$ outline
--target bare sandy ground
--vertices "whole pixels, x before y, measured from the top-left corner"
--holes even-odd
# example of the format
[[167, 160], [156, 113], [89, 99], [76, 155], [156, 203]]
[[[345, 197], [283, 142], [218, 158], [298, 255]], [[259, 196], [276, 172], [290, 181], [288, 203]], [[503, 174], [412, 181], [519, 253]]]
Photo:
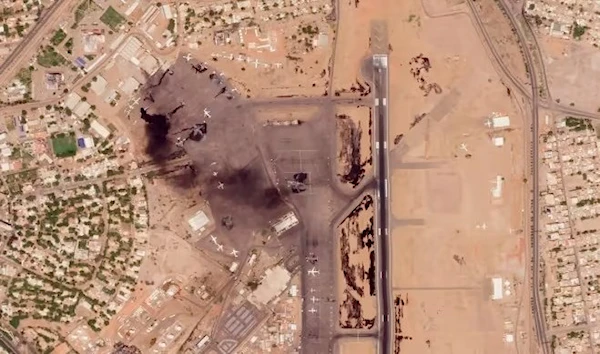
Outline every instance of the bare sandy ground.
[[501, 318], [500, 310], [485, 305], [485, 296], [480, 290], [441, 290], [437, 291], [423, 290], [409, 290], [401, 293], [402, 298], [409, 303], [404, 308], [404, 320], [401, 328], [408, 338], [402, 340], [401, 353], [510, 353], [515, 350], [503, 342], [503, 322]]
[[286, 107], [266, 108], [258, 108], [254, 110], [256, 119], [263, 124], [269, 121], [281, 121], [279, 122], [296, 120], [303, 121], [308, 121], [313, 119], [319, 113], [320, 109], [319, 107], [311, 106], [284, 106]]
[[379, 19], [384, 15], [384, 0], [367, 1], [339, 0], [339, 23], [337, 33], [337, 40], [335, 54], [335, 65], [333, 69], [333, 73], [332, 92], [337, 92], [348, 91], [357, 81], [364, 82], [361, 77], [360, 70], [362, 59], [370, 55], [369, 42], [371, 21]]
[[[400, 133], [403, 137], [391, 153], [393, 231], [392, 236], [393, 288], [406, 301], [400, 321], [400, 350], [409, 353], [508, 353], [515, 351], [514, 343], [509, 347], [502, 341], [505, 333], [519, 335], [504, 329], [506, 323], [519, 323], [526, 332], [529, 327], [523, 323], [529, 312], [521, 305], [522, 293], [513, 293], [502, 300], [504, 305], [491, 301], [491, 277], [499, 276], [513, 283], [526, 281], [526, 262], [523, 230], [524, 162], [523, 125], [520, 108], [506, 91], [468, 17], [461, 15], [437, 18], [428, 18], [417, 0], [399, 3], [389, 11], [398, 18], [389, 29], [393, 49], [390, 56], [390, 141]], [[430, 59], [431, 67], [425, 74], [427, 81], [439, 84], [442, 89], [440, 95], [432, 92], [425, 96], [410, 71], [410, 59], [420, 54]], [[485, 126], [485, 120], [495, 113], [510, 116], [511, 128], [504, 130], [493, 130]], [[491, 196], [497, 176], [501, 176], [502, 192], [499, 198]], [[495, 137], [504, 137], [505, 145], [497, 148], [491, 141]], [[412, 128], [415, 117], [425, 113], [424, 118]], [[510, 309], [520, 309], [519, 316]]]
[[353, 354], [357, 353], [364, 354], [377, 354], [377, 341], [373, 339], [364, 338], [360, 339], [352, 338], [345, 338], [339, 340], [337, 344], [337, 353], [342, 354]]
[[545, 55], [546, 70], [552, 98], [563, 104], [573, 104], [576, 108], [596, 112], [600, 107], [596, 93], [600, 88], [600, 54], [597, 48], [570, 40], [541, 36], [540, 44]]

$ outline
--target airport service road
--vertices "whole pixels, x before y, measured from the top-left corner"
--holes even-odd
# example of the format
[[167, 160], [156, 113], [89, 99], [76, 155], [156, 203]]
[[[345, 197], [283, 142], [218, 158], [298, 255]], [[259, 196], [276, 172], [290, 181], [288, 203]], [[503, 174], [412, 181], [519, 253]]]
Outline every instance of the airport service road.
[[387, 55], [373, 55], [373, 77], [375, 97], [375, 106], [374, 111], [376, 119], [374, 120], [375, 142], [375, 168], [378, 197], [376, 202], [378, 209], [376, 220], [378, 252], [377, 256], [379, 269], [378, 276], [379, 306], [378, 306], [380, 322], [379, 335], [379, 354], [389, 354], [394, 336], [392, 332], [393, 328], [391, 324], [391, 304], [392, 298], [390, 282], [391, 278], [389, 272], [391, 267], [389, 254], [390, 244], [389, 239], [390, 235], [389, 228], [389, 203], [388, 192], [389, 188], [388, 143], [388, 91], [389, 86], [388, 79]]

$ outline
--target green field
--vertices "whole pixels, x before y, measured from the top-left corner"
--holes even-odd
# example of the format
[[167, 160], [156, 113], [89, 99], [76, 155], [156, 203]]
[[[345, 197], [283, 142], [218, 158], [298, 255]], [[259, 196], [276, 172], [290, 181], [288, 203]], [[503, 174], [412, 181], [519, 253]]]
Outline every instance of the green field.
[[26, 68], [21, 68], [16, 77], [26, 86], [29, 87], [31, 86], [32, 78], [32, 68], [28, 67], [24, 67]]
[[59, 45], [67, 36], [67, 35], [62, 29], [58, 29], [50, 40], [51, 43], [55, 46]]
[[67, 60], [59, 53], [55, 51], [54, 47], [47, 45], [38, 56], [37, 59], [38, 64], [44, 67], [49, 68], [63, 65], [67, 64]]
[[111, 6], [109, 6], [109, 7], [99, 19], [113, 30], [117, 30], [118, 26], [125, 22], [126, 19]]
[[74, 156], [77, 151], [77, 146], [75, 136], [73, 132], [68, 134], [58, 134], [52, 137], [52, 144], [54, 152], [57, 157], [67, 157]]
[[77, 8], [75, 11], [74, 22], [71, 28], [73, 29], [77, 28], [77, 27], [81, 20], [85, 17], [87, 13], [94, 11], [100, 10], [101, 9], [95, 2], [88, 0], [84, 0]]

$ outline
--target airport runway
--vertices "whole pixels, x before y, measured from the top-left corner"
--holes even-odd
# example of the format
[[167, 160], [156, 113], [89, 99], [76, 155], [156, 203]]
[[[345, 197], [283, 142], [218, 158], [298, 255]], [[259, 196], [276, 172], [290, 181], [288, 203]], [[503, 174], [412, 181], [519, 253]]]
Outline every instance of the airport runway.
[[389, 354], [391, 349], [394, 338], [391, 312], [392, 300], [390, 270], [391, 269], [389, 252], [390, 248], [389, 213], [389, 179], [388, 130], [388, 95], [389, 87], [388, 78], [387, 55], [377, 53], [373, 58], [373, 76], [375, 99], [374, 115], [375, 147], [375, 172], [378, 185], [377, 212], [376, 220], [378, 252], [379, 279], [377, 279], [379, 294], [379, 316], [380, 320], [379, 335], [379, 354]]

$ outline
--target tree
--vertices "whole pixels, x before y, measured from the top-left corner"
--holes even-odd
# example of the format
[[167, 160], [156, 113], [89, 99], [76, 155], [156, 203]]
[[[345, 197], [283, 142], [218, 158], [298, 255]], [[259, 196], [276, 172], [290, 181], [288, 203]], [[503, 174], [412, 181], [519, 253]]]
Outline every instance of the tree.
[[588, 28], [587, 26], [581, 26], [576, 22], [574, 22], [573, 25], [573, 38], [579, 40], [585, 33]]

